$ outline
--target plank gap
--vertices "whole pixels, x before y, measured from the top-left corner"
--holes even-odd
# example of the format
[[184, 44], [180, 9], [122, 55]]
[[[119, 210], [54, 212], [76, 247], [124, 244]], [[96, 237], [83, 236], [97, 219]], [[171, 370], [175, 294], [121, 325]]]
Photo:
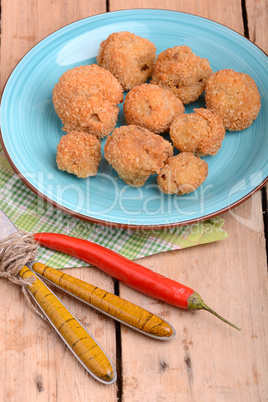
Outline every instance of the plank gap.
[[246, 3], [246, 0], [241, 0], [242, 16], [243, 19], [244, 35], [248, 40], [249, 38], [249, 34], [248, 19]]
[[110, 10], [110, 4], [109, 0], [106, 0], [106, 12], [109, 12]]
[[265, 240], [266, 244], [266, 251], [267, 265], [268, 263], [268, 199], [267, 188], [264, 186], [261, 190], [262, 209], [263, 213], [264, 231]]

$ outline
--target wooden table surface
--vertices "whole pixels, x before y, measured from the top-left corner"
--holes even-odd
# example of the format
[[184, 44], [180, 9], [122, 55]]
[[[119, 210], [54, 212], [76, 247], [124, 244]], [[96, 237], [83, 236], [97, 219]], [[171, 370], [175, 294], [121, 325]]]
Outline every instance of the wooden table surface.
[[[268, 401], [268, 348], [267, 344], [268, 324], [267, 316], [268, 300], [265, 225], [267, 221], [267, 191], [263, 189], [241, 205], [223, 215], [229, 236], [227, 240], [193, 248], [159, 254], [140, 261], [143, 265], [192, 287], [202, 295], [207, 304], [242, 328], [240, 333], [204, 311], [192, 313], [175, 308], [145, 296], [120, 284], [120, 296], [162, 316], [172, 323], [177, 332], [176, 338], [170, 342], [155, 341], [125, 327], [117, 325], [110, 319], [58, 292], [64, 301], [102, 345], [116, 365], [118, 376], [117, 382], [109, 386], [101, 384], [92, 378], [76, 360], [49, 325], [42, 321], [29, 307], [18, 287], [3, 280], [0, 283], [1, 304], [0, 335], [0, 401], [29, 402], [125, 401], [134, 402], [142, 400], [147, 402], [178, 401], [218, 402], [225, 401]], [[246, 36], [267, 53], [267, 0], [108, 0], [2, 0], [1, 31], [1, 89], [16, 64], [31, 47], [53, 31], [79, 19], [101, 13], [133, 8], [157, 8], [174, 10], [195, 14], [223, 24]], [[113, 280], [95, 268], [75, 269], [68, 272], [112, 292]]]

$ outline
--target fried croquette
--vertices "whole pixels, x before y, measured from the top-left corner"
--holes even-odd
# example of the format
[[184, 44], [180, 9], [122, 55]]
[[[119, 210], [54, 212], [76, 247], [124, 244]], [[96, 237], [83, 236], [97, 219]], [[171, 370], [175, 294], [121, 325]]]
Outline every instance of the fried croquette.
[[231, 69], [224, 69], [216, 72], [208, 79], [205, 88], [205, 95], [206, 107], [213, 112], [218, 113], [221, 117], [224, 125], [227, 130], [234, 131], [242, 130], [250, 126], [257, 117], [261, 106], [260, 95], [256, 83], [248, 74], [236, 72]]
[[63, 124], [63, 130], [68, 133], [72, 131], [82, 131], [90, 133], [97, 137], [102, 138], [110, 134], [114, 128], [117, 122], [119, 110], [117, 105], [123, 101], [123, 90], [117, 79], [108, 71], [95, 64], [76, 67], [65, 72], [54, 87], [53, 92], [53, 103], [57, 114]]
[[173, 122], [170, 128], [170, 137], [174, 147], [178, 149], [182, 152], [191, 152], [196, 155], [200, 156], [209, 155], [215, 155], [220, 148], [225, 135], [225, 129], [222, 123], [221, 117], [219, 115], [215, 114], [209, 110], [202, 108], [194, 109], [194, 113], [179, 115]]
[[160, 136], [151, 132], [144, 128], [133, 125], [117, 127], [112, 134], [107, 139], [104, 148], [104, 156], [109, 163], [117, 172], [120, 178], [122, 178], [128, 185], [135, 187], [140, 187], [144, 185], [149, 176], [155, 173], [159, 173], [168, 157], [173, 156], [173, 148], [171, 143]]
[[125, 90], [129, 90], [138, 84], [145, 83], [151, 75], [153, 67], [153, 64], [156, 58], [156, 48], [154, 44], [147, 39], [126, 31], [109, 34], [107, 39], [101, 42], [97, 58], [98, 65], [110, 71], [119, 81], [124, 89]]
[[189, 152], [182, 152], [177, 155], [172, 157], [168, 159], [164, 167], [162, 168], [160, 173], [157, 177], [157, 181], [160, 189], [163, 193], [170, 194], [175, 194], [180, 195], [187, 194], [193, 191], [199, 187], [205, 180], [208, 174], [208, 164], [203, 160]]
[[171, 124], [175, 117], [183, 113], [185, 109], [180, 99], [175, 96], [170, 90], [151, 84], [141, 84], [130, 90], [126, 96], [123, 108], [127, 124], [138, 125], [147, 129], [157, 134], [167, 132]]
[[57, 147], [57, 152], [56, 161], [59, 169], [75, 175], [81, 178], [97, 175], [99, 165], [101, 158], [101, 145], [99, 140], [94, 136], [88, 133], [79, 131], [74, 131], [62, 136]]
[[213, 72], [207, 59], [201, 58], [192, 52], [191, 48], [185, 45], [177, 46], [168, 49], [159, 54], [155, 63], [154, 64], [152, 79], [149, 83], [159, 85], [165, 88], [169, 88], [184, 104], [188, 104], [198, 99], [204, 91], [206, 81]]

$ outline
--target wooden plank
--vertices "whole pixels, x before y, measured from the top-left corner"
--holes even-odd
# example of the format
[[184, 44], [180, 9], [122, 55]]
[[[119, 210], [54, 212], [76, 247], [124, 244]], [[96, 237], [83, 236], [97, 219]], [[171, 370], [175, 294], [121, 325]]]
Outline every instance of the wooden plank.
[[[265, 310], [268, 301], [265, 245], [260, 191], [248, 201], [224, 215], [226, 229], [229, 233], [229, 238], [221, 242], [163, 254], [141, 260], [141, 264], [191, 287], [200, 293], [206, 302], [220, 314], [242, 327], [242, 332], [236, 331], [208, 313], [203, 311], [192, 313], [175, 308], [140, 294], [121, 284], [120, 295], [162, 316], [172, 323], [177, 331], [177, 337], [170, 342], [164, 343], [150, 340], [122, 326], [122, 401], [134, 401], [142, 399], [146, 401], [213, 401], [238, 401], [265, 400], [268, 391], [266, 375], [268, 367], [267, 354], [267, 314]], [[240, 1], [214, 2], [184, 1], [145, 1], [131, 1], [132, 8], [162, 8], [193, 13], [221, 23], [243, 34], [244, 28]], [[122, 0], [110, 0], [110, 10], [126, 9], [126, 3]]]
[[[193, 313], [177, 309], [139, 294], [122, 286], [120, 296], [127, 298], [160, 315], [173, 324], [177, 332], [176, 339], [164, 344], [146, 339], [126, 329], [122, 329], [123, 380], [123, 401], [138, 400], [142, 397], [146, 400], [162, 401], [166, 397], [171, 401], [176, 401], [179, 393], [179, 401], [238, 401], [264, 400], [267, 393], [267, 380], [266, 375], [268, 367], [267, 355], [264, 351], [268, 350], [267, 338], [268, 322], [265, 307], [268, 301], [266, 263], [262, 221], [255, 209], [259, 202], [260, 192], [249, 201], [243, 204], [234, 211], [224, 215], [226, 229], [229, 233], [229, 238], [221, 242], [167, 253], [141, 260], [141, 263], [161, 274], [168, 276], [195, 289], [209, 306], [228, 319], [242, 328], [241, 332], [236, 331], [205, 311], [201, 311]], [[241, 217], [245, 219], [244, 224], [239, 222]], [[249, 214], [252, 210], [252, 222]]]
[[153, 0], [132, 0], [128, 2], [124, 0], [110, 0], [109, 3], [110, 7], [110, 11], [122, 10], [123, 9], [146, 8], [152, 8], [179, 11], [196, 15], [207, 18], [225, 25], [243, 34], [243, 21], [241, 17], [242, 14], [241, 9], [241, 2], [237, 0], [233, 1], [231, 0], [227, 0], [223, 2], [220, 0], [207, 0], [203, 1], [195, 0]]
[[68, 4], [62, 0], [58, 1], [50, 0], [45, 1], [27, 0], [10, 0], [8, 1], [2, 0], [2, 14], [1, 29], [2, 33], [1, 48], [1, 89], [12, 70], [24, 55], [38, 42], [56, 30], [68, 24], [83, 18], [97, 14], [102, 13], [106, 11], [106, 0], [93, 0], [89, 1], [81, 0], [77, 0]]
[[254, 1], [246, 1], [246, 13], [248, 26], [249, 36], [250, 40], [259, 46], [264, 52], [268, 53], [268, 46], [267, 39], [268, 35], [267, 30], [268, 23], [267, 2], [264, 0], [258, 0]]
[[[1, 279], [0, 284], [1, 303], [0, 308], [1, 319], [0, 324], [0, 352], [1, 358], [0, 381], [0, 400], [21, 402], [26, 401], [55, 401], [59, 402], [68, 401], [116, 401], [116, 384], [107, 387], [93, 379], [77, 361], [50, 325], [42, 321], [31, 308], [23, 296], [19, 287]], [[97, 0], [90, 1], [78, 0], [74, 2], [57, 1], [13, 0], [2, 0], [1, 74], [1, 83], [2, 87], [15, 65], [28, 50], [47, 35], [67, 24], [85, 17], [106, 11], [106, 2]], [[92, 334], [107, 352], [114, 363], [116, 362], [115, 329], [114, 321], [109, 319], [60, 292], [56, 291], [63, 301]], [[96, 269], [70, 269], [68, 272], [113, 292], [113, 280]]]
[[[1, 366], [0, 389], [0, 401], [10, 401], [23, 402], [26, 394], [29, 401], [95, 401], [103, 400], [116, 401], [116, 384], [106, 386], [94, 380], [78, 362], [50, 325], [44, 322], [30, 307], [18, 286], [12, 284], [2, 280], [0, 284], [0, 289], [2, 301], [1, 306], [0, 341]], [[89, 307], [66, 295], [62, 291], [54, 290], [63, 302], [82, 323], [101, 345], [115, 364], [116, 361], [116, 352], [113, 320], [106, 318]], [[109, 278], [93, 269], [71, 269], [67, 271], [86, 281], [101, 285], [112, 292], [112, 284]]]

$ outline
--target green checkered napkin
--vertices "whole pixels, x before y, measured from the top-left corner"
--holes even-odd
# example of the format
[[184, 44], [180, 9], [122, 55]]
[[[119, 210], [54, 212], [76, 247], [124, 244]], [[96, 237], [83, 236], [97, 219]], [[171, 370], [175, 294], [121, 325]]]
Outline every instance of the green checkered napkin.
[[[6, 214], [19, 230], [24, 230], [30, 232], [55, 232], [86, 239], [113, 250], [130, 259], [135, 259], [166, 251], [184, 248], [225, 239], [229, 235], [222, 228], [224, 221], [218, 218], [214, 218], [200, 223], [168, 230], [148, 231], [135, 231], [111, 228], [79, 220], [60, 211], [41, 200], [28, 189], [13, 172], [0, 146], [0, 207]], [[39, 247], [38, 259], [44, 263], [58, 269], [63, 268], [87, 265], [81, 261], [61, 253]]]

